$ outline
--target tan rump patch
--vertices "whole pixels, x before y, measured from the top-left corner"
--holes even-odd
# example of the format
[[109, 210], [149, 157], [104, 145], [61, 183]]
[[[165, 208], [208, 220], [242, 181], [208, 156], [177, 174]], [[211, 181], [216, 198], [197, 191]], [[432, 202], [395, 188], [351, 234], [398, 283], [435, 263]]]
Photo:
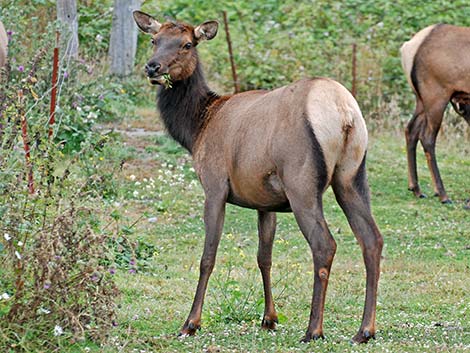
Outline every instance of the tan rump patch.
[[367, 133], [364, 120], [358, 104], [347, 89], [335, 81], [323, 79], [314, 82], [308, 96], [307, 107], [308, 117], [315, 135], [323, 151], [328, 171], [328, 179], [330, 180], [338, 162], [345, 159], [354, 158], [351, 152], [358, 146], [362, 152], [358, 161], [354, 160], [350, 162], [354, 165], [361, 162], [363, 154], [367, 145]]
[[425, 39], [434, 28], [437, 25], [432, 25], [423, 29], [417, 33], [408, 41], [403, 44], [400, 49], [402, 66], [409, 84], [415, 91], [415, 89], [411, 80], [411, 73], [413, 66], [415, 56], [419, 48]]

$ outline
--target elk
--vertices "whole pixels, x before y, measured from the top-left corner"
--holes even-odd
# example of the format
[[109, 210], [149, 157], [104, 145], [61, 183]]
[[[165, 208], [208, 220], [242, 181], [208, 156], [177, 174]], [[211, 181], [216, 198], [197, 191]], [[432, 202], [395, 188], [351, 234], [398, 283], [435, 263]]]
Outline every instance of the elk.
[[7, 61], [7, 54], [8, 38], [3, 24], [0, 20], [0, 77], [1, 75], [1, 69], [3, 68]]
[[464, 118], [470, 125], [470, 54], [470, 28], [441, 24], [436, 24], [423, 29], [402, 45], [401, 50], [402, 65], [409, 84], [412, 88], [416, 98], [416, 109], [405, 130], [407, 148], [408, 170], [408, 186], [415, 196], [422, 198], [427, 197], [422, 192], [418, 183], [416, 160], [416, 149], [418, 140], [421, 141], [424, 150], [431, 176], [435, 193], [442, 203], [451, 203], [446, 192], [441, 178], [436, 159], [435, 150], [436, 139], [443, 119], [444, 111], [450, 101], [455, 111]]
[[205, 239], [196, 292], [190, 313], [180, 331], [180, 336], [194, 335], [200, 327], [202, 307], [209, 278], [214, 268], [217, 249], [222, 233], [226, 203], [257, 210], [259, 241], [257, 259], [263, 282], [265, 305], [261, 326], [265, 329], [275, 329], [278, 319], [271, 290], [272, 249], [276, 226], [276, 212], [293, 212], [296, 220], [311, 249], [314, 267], [314, 286], [308, 328], [302, 342], [323, 338], [323, 315], [326, 291], [336, 246], [323, 215], [322, 195], [330, 184], [362, 249], [366, 270], [366, 296], [362, 323], [353, 341], [360, 343], [366, 342], [375, 335], [376, 300], [383, 240], [371, 213], [369, 192], [365, 164], [367, 141], [367, 130], [358, 104], [349, 92], [339, 83], [327, 78], [304, 79], [271, 91], [257, 90], [231, 95], [220, 96], [209, 89], [204, 78], [196, 47], [201, 41], [213, 39], [217, 35], [218, 21], [207, 21], [195, 27], [181, 22], [160, 23], [153, 17], [137, 10], [133, 15], [140, 30], [152, 36], [153, 55], [144, 67], [150, 84], [157, 85], [157, 105], [162, 119], [170, 135], [191, 153], [196, 171], [205, 193], [204, 213]]

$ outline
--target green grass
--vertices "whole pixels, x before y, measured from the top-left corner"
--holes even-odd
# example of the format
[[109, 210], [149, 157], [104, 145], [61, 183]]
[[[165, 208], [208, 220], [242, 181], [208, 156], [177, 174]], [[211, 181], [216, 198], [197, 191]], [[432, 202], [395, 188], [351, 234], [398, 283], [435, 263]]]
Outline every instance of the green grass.
[[[278, 227], [273, 256], [273, 291], [280, 320], [277, 332], [265, 332], [259, 328], [263, 307], [262, 284], [256, 262], [257, 240], [255, 211], [228, 206], [223, 237], [219, 249], [216, 267], [210, 281], [203, 313], [202, 329], [196, 336], [180, 340], [176, 336], [189, 311], [197, 281], [199, 260], [203, 244], [203, 227], [202, 216], [203, 194], [191, 166], [190, 158], [167, 137], [149, 140], [147, 148], [135, 151], [134, 164], [124, 167], [121, 177], [123, 215], [130, 224], [144, 215], [133, 228], [131, 237], [155, 247], [152, 255], [135, 275], [120, 269], [116, 276], [122, 295], [119, 300], [119, 323], [107, 345], [100, 348], [84, 343], [70, 351], [84, 351], [87, 346], [91, 351], [110, 352], [120, 351], [131, 352], [241, 352], [308, 352], [317, 351], [340, 352], [461, 352], [470, 350], [470, 212], [463, 209], [464, 200], [470, 196], [468, 177], [470, 161], [460, 146], [465, 141], [442, 141], [438, 147], [440, 168], [449, 194], [454, 201], [453, 205], [441, 205], [435, 197], [422, 200], [415, 199], [407, 189], [405, 149], [402, 136], [372, 136], [369, 146], [368, 172], [371, 189], [373, 213], [385, 239], [377, 314], [377, 339], [364, 346], [351, 346], [349, 341], [360, 325], [364, 299], [365, 273], [360, 249], [331, 191], [327, 191], [324, 200], [326, 218], [338, 245], [327, 296], [324, 326], [326, 337], [323, 341], [301, 344], [299, 340], [306, 329], [310, 307], [313, 268], [309, 249], [291, 214], [278, 215]], [[433, 194], [423, 154], [419, 151], [418, 160], [421, 184], [428, 196]]]

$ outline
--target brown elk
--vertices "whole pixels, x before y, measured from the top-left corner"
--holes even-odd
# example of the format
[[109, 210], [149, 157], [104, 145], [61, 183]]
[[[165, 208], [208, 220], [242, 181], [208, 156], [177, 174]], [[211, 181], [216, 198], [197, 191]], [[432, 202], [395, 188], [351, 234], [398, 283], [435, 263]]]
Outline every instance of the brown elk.
[[272, 91], [251, 91], [229, 96], [220, 96], [209, 90], [203, 75], [196, 48], [201, 41], [215, 38], [218, 28], [217, 21], [207, 21], [196, 27], [178, 22], [160, 23], [148, 14], [136, 11], [133, 16], [139, 28], [152, 36], [153, 54], [145, 68], [149, 81], [158, 86], [157, 103], [163, 121], [170, 135], [192, 154], [195, 168], [205, 193], [204, 220], [206, 233], [203, 253], [200, 263], [200, 275], [192, 307], [179, 335], [193, 335], [200, 327], [202, 306], [209, 278], [213, 269], [224, 222], [225, 204], [229, 203], [258, 210], [259, 245], [257, 259], [264, 286], [265, 308], [261, 326], [266, 329], [275, 329], [278, 317], [274, 307], [270, 277], [273, 241], [276, 227], [276, 212], [293, 212], [297, 222], [311, 249], [314, 266], [314, 285], [309, 325], [303, 342], [323, 337], [323, 315], [326, 291], [336, 246], [323, 215], [322, 195], [328, 186], [332, 186], [338, 202], [346, 214], [351, 227], [361, 246], [367, 272], [366, 300], [360, 329], [352, 339], [356, 342], [366, 342], [375, 335], [376, 300], [383, 240], [371, 213], [365, 165], [367, 142], [367, 130], [358, 104], [347, 90], [337, 82], [327, 78], [305, 79]]
[[470, 28], [439, 24], [430, 26], [420, 31], [402, 45], [401, 50], [402, 65], [408, 81], [416, 96], [416, 106], [414, 114], [407, 126], [406, 132], [409, 190], [414, 192], [416, 196], [421, 198], [426, 197], [421, 191], [418, 181], [416, 162], [416, 149], [418, 140], [421, 141], [431, 174], [435, 194], [442, 203], [450, 203], [443, 184], [437, 164], [435, 153], [435, 143], [442, 122], [444, 111], [450, 101], [455, 111], [464, 118], [470, 125]]
[[1, 75], [1, 68], [6, 64], [7, 58], [7, 54], [8, 38], [3, 24], [0, 20], [0, 77]]

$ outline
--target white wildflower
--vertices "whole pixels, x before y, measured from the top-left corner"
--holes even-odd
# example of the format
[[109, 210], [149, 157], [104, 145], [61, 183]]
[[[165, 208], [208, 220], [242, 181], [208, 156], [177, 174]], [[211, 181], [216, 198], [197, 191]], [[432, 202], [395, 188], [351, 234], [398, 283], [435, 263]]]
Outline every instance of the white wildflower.
[[4, 236], [5, 240], [9, 241], [10, 239], [11, 241], [11, 236], [7, 233], [5, 233]]
[[49, 314], [51, 311], [42, 307], [38, 310], [42, 313], [45, 314]]
[[130, 175], [129, 178], [132, 182], [133, 181], [136, 179], [136, 176], [134, 175]]
[[140, 194], [139, 193], [137, 190], [133, 192], [133, 196], [136, 197]]
[[15, 251], [15, 255], [17, 258], [17, 259], [21, 260], [21, 258], [22, 258], [20, 253], [17, 251]]
[[94, 112], [92, 111], [91, 110], [87, 116], [88, 119], [93, 120], [97, 118], [99, 116]]
[[22, 241], [19, 241], [18, 244], [18, 246], [22, 247], [24, 244]]
[[6, 293], [3, 293], [0, 297], [0, 298], [4, 300], [8, 300], [10, 299], [10, 295], [9, 294], [5, 292]]
[[63, 334], [63, 330], [61, 326], [57, 325], [54, 328], [54, 336], [59, 336]]

